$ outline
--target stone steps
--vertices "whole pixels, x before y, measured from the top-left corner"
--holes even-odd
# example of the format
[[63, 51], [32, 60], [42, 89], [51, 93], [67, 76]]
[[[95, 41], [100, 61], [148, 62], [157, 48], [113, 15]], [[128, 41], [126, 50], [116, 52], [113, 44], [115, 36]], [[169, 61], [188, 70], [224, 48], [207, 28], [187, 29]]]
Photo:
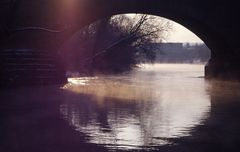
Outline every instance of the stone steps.
[[60, 63], [57, 58], [57, 55], [53, 55], [44, 50], [19, 49], [6, 49], [1, 51], [0, 52], [1, 73], [0, 80], [0, 85], [3, 86], [11, 86], [34, 85], [41, 85], [58, 84], [62, 84], [66, 82], [65, 71]]
[[26, 53], [14, 53], [16, 54], [8, 53], [2, 53], [4, 54], [0, 54], [0, 57], [9, 58], [20, 58], [18, 57], [25, 58], [47, 58], [52, 56], [44, 54], [40, 54]]
[[21, 64], [19, 65], [24, 64], [33, 64], [31, 65], [39, 64], [43, 64], [48, 63], [52, 65], [55, 65], [56, 63], [55, 59], [51, 59], [41, 58], [43, 59], [36, 58], [32, 57], [34, 58], [25, 58], [17, 57], [19, 58], [15, 57], [17, 58], [8, 58], [2, 59], [3, 62], [11, 64], [11, 63], [14, 64], [14, 63], [17, 64]]
[[6, 63], [6, 66], [10, 68], [11, 69], [17, 68], [18, 69], [24, 68], [33, 69], [39, 68], [40, 69], [49, 69], [53, 68], [54, 69], [58, 67], [54, 64], [45, 64], [43, 63], [39, 64], [35, 63], [37, 64], [25, 63], [27, 64], [23, 63], [19, 64], [20, 63]]

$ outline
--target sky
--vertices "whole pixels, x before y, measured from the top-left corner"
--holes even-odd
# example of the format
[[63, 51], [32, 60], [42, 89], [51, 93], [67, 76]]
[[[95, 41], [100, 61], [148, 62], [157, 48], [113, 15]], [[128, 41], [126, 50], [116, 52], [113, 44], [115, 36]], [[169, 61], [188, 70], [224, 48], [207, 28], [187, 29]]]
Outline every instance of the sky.
[[177, 23], [172, 21], [173, 27], [173, 29], [169, 36], [167, 40], [167, 42], [182, 42], [199, 43], [203, 43], [203, 41], [193, 33], [189, 30], [183, 26]]
[[[173, 28], [168, 38], [165, 42], [177, 42], [188, 43], [186, 42], [193, 43], [205, 43], [202, 40], [189, 30], [183, 26], [171, 20], [169, 20], [172, 24]], [[127, 14], [127, 16], [132, 17], [133, 17], [137, 14]], [[160, 16], [159, 18], [161, 18]], [[165, 17], [164, 19], [166, 19]]]

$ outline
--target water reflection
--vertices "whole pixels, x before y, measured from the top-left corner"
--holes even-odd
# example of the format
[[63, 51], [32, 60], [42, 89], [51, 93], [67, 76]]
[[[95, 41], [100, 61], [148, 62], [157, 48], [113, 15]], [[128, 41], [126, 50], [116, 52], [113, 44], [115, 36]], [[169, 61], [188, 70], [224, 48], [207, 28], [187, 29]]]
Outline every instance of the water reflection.
[[[154, 151], [183, 152], [189, 151], [204, 152], [214, 152], [239, 151], [240, 135], [240, 83], [215, 81], [207, 82], [202, 79], [203, 73], [203, 66], [192, 66], [192, 71], [190, 66], [175, 69], [178, 74], [172, 75], [175, 71], [159, 66], [155, 66], [142, 69], [128, 74], [116, 76], [100, 76], [89, 79], [85, 78], [84, 84], [69, 84], [63, 90], [53, 86], [29, 87], [0, 90], [0, 151], [3, 152], [50, 152], [54, 151], [61, 152], [82, 152], [109, 151], [133, 150], [145, 151], [156, 150]], [[119, 91], [128, 97], [121, 98], [117, 91], [117, 87], [112, 87], [110, 90], [106, 84], [104, 89], [112, 92], [103, 91], [101, 94], [95, 94], [103, 81], [107, 84], [115, 82], [116, 86], [125, 87], [129, 87], [130, 95], [125, 92]], [[78, 89], [82, 87], [89, 88], [89, 90], [83, 89]], [[210, 95], [211, 101], [210, 105], [208, 94]], [[159, 72], [153, 72], [154, 68]], [[147, 77], [148, 81], [144, 82]], [[154, 89], [156, 85], [158, 88]]]
[[140, 69], [123, 75], [113, 76], [103, 76], [94, 77], [74, 78], [70, 79], [68, 84], [62, 88], [65, 90], [71, 92], [71, 95], [65, 97], [64, 103], [60, 105], [60, 112], [66, 121], [78, 131], [86, 135], [89, 143], [100, 144], [112, 149], [124, 148], [126, 149], [147, 148], [161, 145], [172, 144], [170, 139], [189, 136], [192, 128], [203, 123], [208, 116], [211, 107], [210, 98], [206, 90], [208, 86], [204, 79], [198, 77], [203, 77], [203, 65], [156, 65], [152, 66], [146, 65]]

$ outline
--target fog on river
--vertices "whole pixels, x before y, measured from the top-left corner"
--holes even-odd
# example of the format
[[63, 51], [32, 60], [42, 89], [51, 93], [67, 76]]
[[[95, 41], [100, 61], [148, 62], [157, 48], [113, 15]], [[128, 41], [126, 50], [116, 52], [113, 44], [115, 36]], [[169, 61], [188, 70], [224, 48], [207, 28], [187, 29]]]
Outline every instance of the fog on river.
[[69, 78], [69, 82], [63, 86], [36, 86], [7, 89], [2, 89], [0, 95], [1, 104], [0, 109], [1, 113], [0, 138], [0, 151], [19, 151], [30, 152], [34, 151], [38, 152], [49, 151], [68, 152], [91, 151], [132, 151], [134, 150], [145, 151], [153, 150], [158, 151], [182, 152], [189, 151], [238, 151], [238, 144], [240, 140], [240, 109], [240, 86], [238, 82], [216, 81], [204, 80], [204, 65], [182, 64], [146, 64], [135, 70], [123, 74], [115, 75], [100, 75], [93, 77], [81, 77]]
[[210, 98], [206, 90], [208, 86], [207, 82], [203, 79], [204, 73], [204, 65], [176, 64], [143, 64], [140, 68], [128, 73], [117, 75], [101, 75], [93, 77], [87, 77], [69, 78], [69, 83], [63, 87], [63, 89], [74, 92], [78, 94], [82, 94], [86, 97], [80, 98], [66, 98], [66, 103], [62, 104], [60, 110], [67, 122], [77, 130], [84, 133], [88, 136], [89, 142], [104, 145], [111, 148], [132, 148], [147, 147], [168, 144], [172, 144], [168, 139], [184, 136], [189, 136], [191, 129], [196, 126], [204, 122], [211, 108]]

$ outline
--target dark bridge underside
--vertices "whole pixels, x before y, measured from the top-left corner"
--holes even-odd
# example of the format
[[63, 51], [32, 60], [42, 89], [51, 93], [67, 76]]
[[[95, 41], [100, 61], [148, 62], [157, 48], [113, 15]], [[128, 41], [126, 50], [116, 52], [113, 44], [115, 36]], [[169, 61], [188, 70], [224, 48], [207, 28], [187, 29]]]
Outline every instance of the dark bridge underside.
[[56, 55], [62, 44], [66, 41], [83, 26], [103, 17], [117, 14], [128, 13], [143, 13], [161, 16], [175, 21], [185, 26], [201, 38], [212, 51], [212, 55], [211, 59], [206, 67], [206, 78], [240, 78], [240, 72], [239, 68], [240, 62], [240, 41], [239, 37], [240, 31], [240, 20], [239, 16], [240, 12], [238, 6], [234, 0], [225, 1], [211, 0], [203, 0], [199, 1], [187, 0], [14, 0], [2, 0], [0, 3], [0, 43], [1, 50], [12, 48], [17, 49], [26, 49], [47, 50]]

